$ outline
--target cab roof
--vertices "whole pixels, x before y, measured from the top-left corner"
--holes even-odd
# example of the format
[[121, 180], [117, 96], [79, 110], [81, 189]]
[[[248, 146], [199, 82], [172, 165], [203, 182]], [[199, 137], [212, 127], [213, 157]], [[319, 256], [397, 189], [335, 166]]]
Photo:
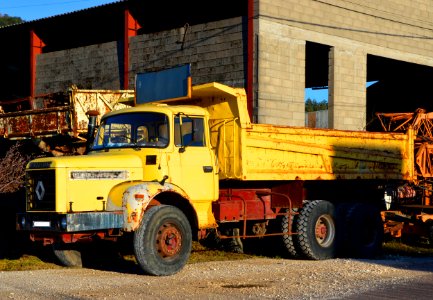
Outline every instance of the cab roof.
[[144, 104], [140, 104], [133, 107], [127, 108], [122, 109], [110, 112], [102, 117], [104, 118], [115, 115], [127, 113], [153, 112], [158, 113], [162, 113], [174, 115], [181, 112], [187, 115], [196, 116], [204, 116], [208, 114], [206, 109], [197, 106], [189, 105], [170, 105], [163, 103], [148, 103]]

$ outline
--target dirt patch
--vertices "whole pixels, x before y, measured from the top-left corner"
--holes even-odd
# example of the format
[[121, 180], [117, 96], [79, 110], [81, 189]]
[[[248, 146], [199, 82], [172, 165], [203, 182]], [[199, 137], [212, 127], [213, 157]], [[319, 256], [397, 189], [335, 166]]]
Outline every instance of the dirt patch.
[[92, 269], [65, 269], [11, 272], [0, 272], [0, 298], [23, 299], [174, 299], [182, 298], [193, 299], [265, 299], [331, 299], [349, 297], [385, 287], [390, 288], [397, 287], [402, 284], [433, 276], [433, 258], [416, 258], [389, 256], [376, 260], [335, 259], [323, 261], [314, 261], [262, 258], [257, 257], [233, 261], [223, 261], [203, 262], [188, 264], [180, 273], [166, 277], [157, 277], [142, 275], [139, 270], [132, 268], [113, 271], [107, 271]]

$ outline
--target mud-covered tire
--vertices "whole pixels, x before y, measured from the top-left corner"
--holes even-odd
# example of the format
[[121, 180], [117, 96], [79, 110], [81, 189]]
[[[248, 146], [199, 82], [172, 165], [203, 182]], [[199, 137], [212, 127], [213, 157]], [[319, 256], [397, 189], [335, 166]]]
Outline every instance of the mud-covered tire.
[[293, 209], [289, 219], [289, 214], [283, 216], [281, 219], [281, 230], [284, 234], [285, 233], [282, 237], [282, 242], [286, 253], [289, 257], [294, 258], [299, 257], [299, 251], [295, 245], [294, 239], [294, 235], [292, 234], [285, 234], [289, 232], [295, 233], [296, 224], [297, 220], [297, 214], [298, 210], [299, 209], [295, 208]]
[[335, 208], [333, 204], [327, 201], [321, 200], [316, 200], [312, 201], [305, 201], [302, 209], [300, 210], [296, 224], [296, 231], [298, 234], [294, 236], [295, 245], [307, 259], [320, 260], [334, 258], [336, 254], [336, 237], [335, 214]]
[[54, 243], [52, 246], [53, 252], [55, 256], [63, 266], [81, 268], [83, 264], [82, 261], [82, 257], [81, 252], [76, 246], [72, 244]]
[[180, 271], [186, 263], [191, 253], [192, 239], [191, 227], [185, 215], [177, 208], [173, 206], [161, 205], [150, 208], [143, 216], [140, 226], [134, 233], [133, 245], [134, 253], [138, 263], [145, 273], [150, 275], [163, 276], [171, 275]]
[[214, 249], [221, 249], [223, 248], [222, 244], [222, 240], [219, 237], [219, 235], [216, 229], [214, 228], [210, 229], [208, 229], [206, 237], [199, 240], [200, 244], [207, 248]]
[[383, 222], [378, 208], [370, 204], [356, 203], [348, 209], [346, 217], [345, 228], [345, 236], [344, 238], [345, 252], [348, 256], [356, 258], [372, 258], [380, 254], [384, 236], [384, 231]]

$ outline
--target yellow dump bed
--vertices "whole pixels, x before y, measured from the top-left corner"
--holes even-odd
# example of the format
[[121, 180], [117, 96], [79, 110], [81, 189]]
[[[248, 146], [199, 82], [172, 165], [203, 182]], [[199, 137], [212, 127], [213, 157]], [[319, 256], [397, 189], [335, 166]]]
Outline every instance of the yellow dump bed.
[[241, 129], [241, 153], [238, 174], [225, 174], [227, 178], [239, 174], [242, 180], [287, 180], [300, 179], [304, 180], [325, 179], [406, 179], [410, 180], [413, 176], [413, 143], [408, 135], [329, 130], [319, 130], [304, 128], [279, 127], [270, 125], [256, 125]]
[[391, 133], [376, 133], [356, 131], [329, 130], [259, 124], [251, 124], [248, 116], [245, 91], [241, 89], [236, 89], [216, 83], [211, 83], [193, 87], [192, 98], [192, 103], [207, 108], [210, 114], [211, 138], [211, 143], [217, 154], [220, 172], [220, 179], [263, 180], [312, 180], [321, 179], [325, 180], [340, 179], [395, 179], [414, 180], [414, 138], [411, 130], [407, 134]]

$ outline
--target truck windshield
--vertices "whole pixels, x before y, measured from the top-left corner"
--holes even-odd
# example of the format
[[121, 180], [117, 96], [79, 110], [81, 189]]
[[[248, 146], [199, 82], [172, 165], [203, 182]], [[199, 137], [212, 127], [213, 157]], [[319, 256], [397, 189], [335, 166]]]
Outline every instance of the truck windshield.
[[168, 119], [166, 115], [159, 113], [146, 113], [135, 113], [121, 114], [109, 117], [102, 121], [97, 132], [92, 148], [94, 150], [113, 148], [131, 148], [144, 147], [163, 148], [168, 145]]

